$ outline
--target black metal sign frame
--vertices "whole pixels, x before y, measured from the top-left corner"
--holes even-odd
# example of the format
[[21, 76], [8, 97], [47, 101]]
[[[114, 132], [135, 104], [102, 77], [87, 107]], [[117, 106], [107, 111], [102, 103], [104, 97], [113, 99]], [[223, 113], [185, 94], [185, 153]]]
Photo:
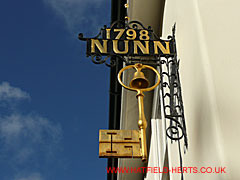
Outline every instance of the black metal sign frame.
[[[95, 64], [102, 64], [104, 63], [108, 66], [114, 66], [115, 64], [114, 60], [117, 57], [128, 64], [140, 60], [149, 59], [151, 57], [152, 64], [160, 64], [155, 61], [159, 61], [159, 57], [172, 57], [175, 55], [174, 44], [174, 39], [170, 38], [173, 36], [169, 36], [167, 40], [160, 39], [153, 31], [150, 26], [147, 28], [143, 26], [143, 24], [137, 21], [132, 21], [128, 23], [121, 21], [115, 21], [110, 27], [104, 26], [96, 37], [90, 38], [85, 38], [81, 32], [78, 37], [79, 39], [87, 42], [87, 46], [86, 51], [87, 57], [91, 56], [92, 60]], [[113, 60], [109, 63], [106, 62], [111, 58]]]

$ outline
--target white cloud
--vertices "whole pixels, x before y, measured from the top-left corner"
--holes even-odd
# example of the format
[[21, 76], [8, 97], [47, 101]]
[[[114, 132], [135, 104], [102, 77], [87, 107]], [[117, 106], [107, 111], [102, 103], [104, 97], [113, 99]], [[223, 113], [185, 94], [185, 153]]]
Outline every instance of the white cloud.
[[43, 180], [43, 177], [38, 173], [32, 173], [32, 174], [21, 177], [22, 176], [18, 177], [14, 177], [16, 178], [13, 180]]
[[[42, 143], [48, 141], [56, 142], [59, 138], [61, 134], [61, 129], [59, 124], [55, 124], [50, 121], [46, 118], [42, 117], [42, 116], [35, 113], [22, 114], [18, 112], [17, 108], [12, 109], [11, 107], [14, 103], [14, 101], [22, 100], [26, 99], [30, 99], [30, 95], [26, 92], [23, 91], [19, 88], [10, 86], [8, 82], [2, 82], [0, 85], [0, 103], [5, 101], [14, 100], [2, 108], [10, 109], [9, 114], [2, 115], [0, 111], [0, 139], [6, 144], [12, 144], [21, 143], [22, 140], [27, 140], [26, 142], [34, 144], [35, 143]], [[25, 152], [21, 154], [30, 154]]]
[[[30, 95], [19, 88], [10, 86], [8, 82], [4, 82], [0, 84], [0, 104], [6, 102], [5, 106], [1, 107], [3, 111], [0, 111], [0, 160], [1, 164], [8, 165], [12, 168], [20, 169], [17, 173], [24, 173], [29, 171], [24, 168], [25, 167], [31, 166], [32, 168], [38, 165], [40, 156], [42, 162], [50, 160], [48, 159], [54, 157], [54, 153], [59, 146], [59, 142], [61, 138], [62, 132], [60, 124], [53, 122], [37, 113], [26, 113], [24, 114], [19, 111], [18, 106], [13, 107], [16, 101], [30, 99]], [[39, 173], [34, 173], [26, 176], [16, 176], [15, 180], [43, 180]]]
[[4, 140], [5, 144], [15, 143], [15, 141], [16, 141], [20, 142], [21, 138], [23, 140], [27, 139], [29, 141], [27, 142], [36, 143], [41, 143], [47, 140], [57, 141], [58, 140], [60, 135], [61, 135], [61, 130], [60, 126], [52, 123], [47, 119], [35, 114], [31, 114], [23, 115], [19, 113], [14, 113], [8, 116], [0, 117], [0, 138]]
[[30, 99], [30, 98], [29, 94], [21, 90], [21, 89], [10, 86], [11, 85], [7, 82], [2, 82], [0, 85], [0, 101], [7, 101], [13, 99], [15, 100]]
[[34, 114], [30, 114], [24, 115], [19, 113], [15, 113], [7, 116], [0, 117], [0, 131], [1, 153], [5, 154], [10, 153], [12, 154], [10, 160], [12, 164], [18, 165], [22, 165], [33, 160], [39, 161], [36, 159], [40, 155], [47, 158], [55, 151], [61, 137], [62, 133], [61, 128], [59, 124], [53, 123], [46, 118], [44, 118], [39, 115]]
[[[72, 32], [76, 33], [81, 29], [86, 28], [82, 25], [88, 25], [91, 29], [91, 27], [103, 25], [102, 19], [103, 18], [99, 17], [99, 13], [103, 11], [100, 7], [103, 3], [107, 1], [103, 0], [43, 0], [46, 4], [53, 8], [57, 15], [58, 15], [63, 18], [66, 24], [68, 29]], [[82, 27], [80, 28], [81, 25]]]

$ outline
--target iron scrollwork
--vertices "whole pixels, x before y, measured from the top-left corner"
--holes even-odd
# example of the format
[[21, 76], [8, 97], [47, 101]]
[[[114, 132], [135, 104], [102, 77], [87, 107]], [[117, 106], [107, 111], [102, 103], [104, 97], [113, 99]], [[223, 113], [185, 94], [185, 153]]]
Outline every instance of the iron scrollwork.
[[160, 72], [161, 70], [162, 80], [161, 87], [163, 95], [163, 102], [164, 106], [165, 118], [170, 121], [170, 126], [167, 128], [166, 133], [168, 137], [172, 140], [179, 140], [183, 138], [184, 138], [184, 142], [186, 149], [188, 146], [186, 128], [185, 122], [184, 111], [183, 102], [181, 92], [181, 85], [179, 77], [179, 60], [178, 62], [175, 55], [173, 58], [164, 58], [166, 59], [160, 61], [161, 65]]
[[170, 121], [170, 124], [168, 128], [167, 126], [166, 133], [167, 137], [171, 139], [172, 140], [179, 140], [184, 139], [184, 145], [187, 150], [188, 146], [188, 143], [187, 136], [185, 119], [184, 114], [184, 109], [181, 90], [181, 86], [179, 74], [179, 60], [177, 60], [177, 55], [175, 39], [175, 26], [174, 24], [172, 32], [173, 30], [172, 36], [167, 37], [170, 38], [174, 41], [174, 45], [175, 55], [172, 57], [164, 58], [161, 59], [160, 64], [161, 64], [160, 68], [162, 79], [161, 85], [163, 100], [164, 109], [165, 117], [166, 120]]
[[[181, 144], [180, 142], [183, 138], [184, 146], [184, 154], [188, 148], [188, 140], [187, 136], [185, 119], [183, 102], [181, 89], [181, 85], [179, 73], [179, 60], [177, 60], [177, 55], [175, 39], [175, 26], [174, 24], [172, 31], [172, 36], [167, 37], [174, 41], [174, 48], [175, 54], [173, 57], [169, 57], [161, 58], [160, 63], [160, 72], [162, 79], [161, 84], [161, 88], [163, 100], [164, 115], [166, 120], [170, 123], [167, 124], [169, 125], [166, 129], [166, 134], [168, 138], [170, 138], [172, 143], [176, 141], [177, 141], [179, 149], [180, 165], [181, 169], [182, 167], [182, 161]], [[183, 180], [183, 172], [181, 175], [181, 179]]]

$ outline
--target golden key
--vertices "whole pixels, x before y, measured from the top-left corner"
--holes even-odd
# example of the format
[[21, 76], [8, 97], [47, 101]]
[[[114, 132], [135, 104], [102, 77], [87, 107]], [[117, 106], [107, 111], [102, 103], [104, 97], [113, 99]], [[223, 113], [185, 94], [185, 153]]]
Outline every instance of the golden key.
[[[147, 161], [147, 154], [146, 137], [146, 133], [147, 123], [144, 112], [143, 98], [144, 96], [143, 92], [151, 91], [152, 90], [158, 86], [160, 82], [160, 75], [157, 70], [150, 66], [137, 63], [137, 64], [127, 66], [121, 69], [118, 74], [118, 80], [121, 85], [125, 88], [132, 91], [136, 91], [137, 93], [136, 98], [137, 96], [138, 101], [139, 113], [139, 117], [138, 124], [139, 130], [140, 146], [142, 161]], [[140, 71], [145, 68], [149, 69], [155, 72], [157, 76], [158, 79], [156, 84], [150, 87], [148, 87], [149, 85], [149, 81], [145, 78], [144, 73]], [[132, 79], [130, 83], [130, 87], [125, 85], [122, 81], [121, 78], [122, 73], [126, 70], [132, 68], [133, 68], [137, 71], [134, 74], [134, 78]]]

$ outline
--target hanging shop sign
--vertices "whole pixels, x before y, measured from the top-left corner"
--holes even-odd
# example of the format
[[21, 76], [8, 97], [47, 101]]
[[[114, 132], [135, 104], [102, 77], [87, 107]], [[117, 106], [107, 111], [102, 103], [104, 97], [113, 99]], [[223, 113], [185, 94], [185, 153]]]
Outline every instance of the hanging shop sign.
[[[168, 138], [173, 142], [177, 142], [178, 146], [180, 159], [182, 159], [182, 150], [180, 141], [183, 141], [184, 153], [188, 147], [188, 142], [185, 119], [179, 71], [179, 61], [177, 57], [177, 54], [175, 38], [175, 25], [173, 26], [172, 35], [168, 36], [167, 40], [163, 40], [156, 36], [151, 27], [145, 28], [139, 21], [132, 21], [128, 23], [120, 21], [117, 21], [111, 25], [111, 27], [104, 26], [96, 37], [92, 38], [85, 38], [81, 32], [79, 35], [79, 39], [87, 42], [86, 54], [91, 57], [93, 62], [96, 64], [105, 64], [111, 67], [115, 66], [117, 61], [124, 61], [126, 66], [118, 72], [118, 77], [119, 83], [125, 88], [129, 90], [136, 91], [137, 95], [139, 111], [138, 130], [99, 130], [99, 156], [107, 158], [140, 158], [145, 162], [148, 160], [146, 144], [146, 132], [147, 122], [144, 114], [143, 97], [144, 97], [143, 92], [150, 91], [152, 90], [160, 84], [163, 108], [163, 115], [165, 120], [169, 122], [165, 130]], [[144, 74], [141, 70], [145, 68], [153, 71], [156, 73], [158, 81], [154, 86], [149, 87], [149, 83], [147, 78], [145, 78]], [[131, 68], [135, 69], [134, 77], [131, 81], [129, 87], [122, 82], [121, 75], [124, 71]], [[159, 71], [154, 68], [149, 65], [159, 66]], [[182, 167], [182, 161], [180, 161], [180, 167]], [[106, 63], [109, 58], [110, 63]]]

